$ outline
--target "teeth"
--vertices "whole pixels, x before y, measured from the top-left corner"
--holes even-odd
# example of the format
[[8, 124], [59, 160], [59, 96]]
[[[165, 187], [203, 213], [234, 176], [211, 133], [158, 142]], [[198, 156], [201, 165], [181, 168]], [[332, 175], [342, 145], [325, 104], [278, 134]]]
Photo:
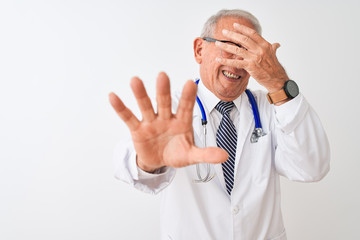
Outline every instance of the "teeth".
[[236, 75], [224, 70], [223, 73], [226, 77], [234, 79], [238, 79], [241, 77], [238, 75]]

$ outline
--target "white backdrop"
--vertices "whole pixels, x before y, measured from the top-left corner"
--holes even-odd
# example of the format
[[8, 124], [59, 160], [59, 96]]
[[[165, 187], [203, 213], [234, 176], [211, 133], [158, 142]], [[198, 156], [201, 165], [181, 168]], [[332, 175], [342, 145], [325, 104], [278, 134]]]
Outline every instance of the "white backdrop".
[[[359, 89], [360, 22], [358, 1], [249, 1], [159, 1], [84, 0], [40, 1], [1, 0], [0, 6], [0, 239], [9, 240], [32, 239], [36, 240], [59, 239], [159, 239], [159, 197], [144, 194], [113, 178], [112, 150], [127, 129], [110, 107], [107, 97], [110, 90], [118, 93], [132, 109], [137, 109], [129, 85], [130, 78], [136, 74], [143, 79], [150, 94], [154, 96], [155, 79], [158, 71], [166, 71], [172, 80], [172, 89], [180, 88], [185, 81], [198, 76], [198, 68], [192, 53], [192, 40], [199, 35], [202, 25], [208, 17], [223, 8], [243, 8], [257, 16], [263, 27], [263, 35], [268, 41], [282, 43], [277, 55], [292, 79], [297, 81], [302, 92], [317, 111], [327, 131], [332, 150], [331, 172], [320, 183], [304, 184], [282, 180], [283, 211], [289, 240], [310, 239], [360, 239], [358, 226], [359, 212], [359, 185], [360, 149], [357, 137], [359, 133]], [[251, 79], [251, 89], [260, 87]]]

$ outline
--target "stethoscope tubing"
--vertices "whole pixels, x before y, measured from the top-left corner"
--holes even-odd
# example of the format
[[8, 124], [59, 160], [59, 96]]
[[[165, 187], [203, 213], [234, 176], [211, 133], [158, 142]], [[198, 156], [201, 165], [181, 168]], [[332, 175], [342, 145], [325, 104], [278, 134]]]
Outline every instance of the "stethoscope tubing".
[[[198, 96], [196, 96], [196, 100], [201, 112], [202, 118], [202, 125], [206, 125], [207, 123], [207, 119], [205, 111], [202, 103]], [[198, 84], [200, 80], [201, 79], [197, 79], [195, 82], [198, 86]]]
[[257, 103], [254, 96], [250, 90], [248, 89], [245, 90], [245, 91], [249, 99], [250, 103], [252, 107], [254, 117], [255, 121], [255, 128], [259, 128], [262, 129], [262, 126], [259, 112], [258, 108]]
[[[259, 112], [256, 100], [254, 96], [250, 90], [248, 89], [245, 90], [252, 108], [253, 113], [255, 122], [255, 128], [260, 129], [262, 129], [262, 126]], [[207, 119], [206, 115], [205, 110], [201, 101], [199, 97], [197, 96], [196, 95], [196, 100], [201, 112], [202, 118], [202, 125], [206, 125], [207, 123]], [[198, 79], [194, 82], [198, 85], [200, 79]]]
[[[245, 91], [247, 95], [252, 108], [253, 113], [255, 121], [255, 128], [250, 139], [251, 143], [253, 143], [257, 142], [259, 137], [264, 136], [261, 123], [259, 112], [256, 100], [250, 90], [246, 89]], [[204, 107], [199, 97], [197, 95], [196, 97], [196, 101], [198, 105], [201, 112], [202, 117], [201, 122], [203, 127], [204, 133], [204, 140], [203, 138], [205, 148], [207, 147], [206, 140], [207, 131], [206, 128], [207, 123], [207, 119]], [[215, 174], [211, 174], [210, 165], [211, 164], [206, 163], [207, 173], [205, 177], [202, 177], [200, 171], [200, 167], [198, 163], [196, 166], [196, 168], [198, 179], [193, 181], [196, 183], [203, 182], [209, 182], [210, 180], [214, 178]], [[198, 85], [200, 79], [198, 79], [194, 82]]]

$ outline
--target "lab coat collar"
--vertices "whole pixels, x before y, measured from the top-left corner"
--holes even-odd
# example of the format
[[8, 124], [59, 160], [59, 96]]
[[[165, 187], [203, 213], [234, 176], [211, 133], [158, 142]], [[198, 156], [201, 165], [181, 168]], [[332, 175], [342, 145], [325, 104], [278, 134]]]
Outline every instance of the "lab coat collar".
[[[210, 113], [215, 110], [215, 107], [221, 100], [213, 94], [210, 90], [205, 87], [201, 80], [200, 80], [198, 84], [198, 95], [201, 101], [205, 108], [209, 110]], [[242, 99], [243, 94], [234, 100], [233, 101], [238, 111], [240, 111], [240, 107]]]

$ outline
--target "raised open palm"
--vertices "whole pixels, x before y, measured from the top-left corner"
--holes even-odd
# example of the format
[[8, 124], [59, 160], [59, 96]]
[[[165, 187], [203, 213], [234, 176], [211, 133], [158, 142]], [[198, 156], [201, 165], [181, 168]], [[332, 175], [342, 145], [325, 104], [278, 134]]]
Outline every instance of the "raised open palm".
[[139, 78], [135, 77], [131, 79], [131, 86], [141, 112], [143, 118], [141, 122], [135, 116], [114, 93], [110, 93], [109, 98], [114, 109], [130, 130], [137, 155], [137, 163], [140, 168], [146, 171], [151, 172], [164, 166], [181, 167], [198, 163], [220, 163], [226, 161], [228, 156], [225, 150], [215, 147], [199, 148], [194, 145], [193, 129], [192, 124], [193, 109], [196, 97], [197, 86], [194, 82], [188, 81], [185, 85], [179, 103], [176, 114], [171, 113], [171, 106], [170, 83], [168, 76], [164, 73], [158, 74], [156, 90], [157, 112], [156, 114], [142, 82]]

